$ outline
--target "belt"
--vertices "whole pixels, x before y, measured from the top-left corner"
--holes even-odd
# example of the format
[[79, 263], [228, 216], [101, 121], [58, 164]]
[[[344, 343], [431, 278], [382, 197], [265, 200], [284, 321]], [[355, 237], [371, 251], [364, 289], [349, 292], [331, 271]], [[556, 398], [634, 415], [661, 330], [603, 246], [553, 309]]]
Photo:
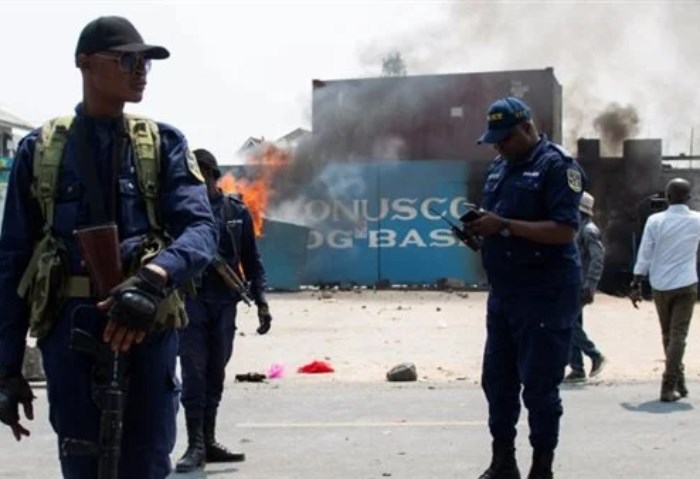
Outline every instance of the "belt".
[[92, 296], [91, 291], [91, 286], [89, 277], [85, 276], [69, 276], [66, 285], [66, 297], [73, 298], [88, 298]]

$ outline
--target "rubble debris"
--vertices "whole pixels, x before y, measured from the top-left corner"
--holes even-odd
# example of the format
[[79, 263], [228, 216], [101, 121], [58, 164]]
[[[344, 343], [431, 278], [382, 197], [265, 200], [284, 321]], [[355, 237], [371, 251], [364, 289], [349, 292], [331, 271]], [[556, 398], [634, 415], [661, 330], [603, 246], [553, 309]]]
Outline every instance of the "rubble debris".
[[239, 382], [262, 382], [266, 379], [266, 375], [261, 373], [253, 372], [250, 372], [242, 374], [235, 374], [235, 380]]
[[439, 278], [436, 282], [436, 287], [441, 290], [455, 290], [464, 289], [466, 285], [464, 281], [458, 278], [450, 278], [446, 277], [444, 278]]
[[416, 381], [418, 377], [415, 364], [408, 362], [402, 363], [395, 366], [388, 371], [386, 375], [388, 381], [393, 382], [401, 382]]
[[379, 290], [386, 289], [390, 289], [391, 287], [391, 282], [387, 279], [381, 279], [376, 282], [375, 283], [375, 289]]

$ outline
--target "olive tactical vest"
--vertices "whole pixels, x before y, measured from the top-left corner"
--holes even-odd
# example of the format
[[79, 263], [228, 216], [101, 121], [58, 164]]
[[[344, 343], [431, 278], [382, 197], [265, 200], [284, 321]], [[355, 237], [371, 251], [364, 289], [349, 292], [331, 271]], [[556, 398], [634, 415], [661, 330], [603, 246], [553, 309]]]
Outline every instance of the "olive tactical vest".
[[[20, 281], [17, 293], [28, 301], [30, 311], [29, 320], [31, 336], [39, 338], [48, 334], [66, 299], [91, 297], [89, 278], [85, 276], [70, 276], [68, 268], [65, 245], [52, 232], [57, 185], [65, 146], [74, 117], [66, 116], [53, 119], [44, 124], [36, 144], [33, 160], [33, 180], [31, 188], [32, 196], [38, 201], [44, 220], [43, 236], [36, 244], [30, 261]], [[149, 119], [131, 115], [125, 115], [127, 130], [134, 153], [138, 183], [144, 198], [150, 230], [139, 246], [127, 273], [131, 275], [168, 245], [169, 239], [160, 224], [157, 212], [160, 164], [160, 136], [157, 124]], [[155, 329], [182, 328], [188, 323], [180, 291], [175, 291], [160, 304]]]

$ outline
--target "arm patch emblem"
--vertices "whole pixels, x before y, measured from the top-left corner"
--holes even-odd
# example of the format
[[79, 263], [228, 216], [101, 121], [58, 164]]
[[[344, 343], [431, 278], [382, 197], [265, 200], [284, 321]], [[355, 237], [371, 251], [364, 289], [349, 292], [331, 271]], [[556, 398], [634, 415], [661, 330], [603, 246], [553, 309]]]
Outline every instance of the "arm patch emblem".
[[185, 153], [186, 157], [186, 161], [188, 169], [193, 176], [199, 181], [203, 183], [205, 181], [198, 164], [196, 158], [189, 148], [187, 148]]
[[574, 192], [578, 193], [582, 191], [582, 177], [580, 171], [574, 168], [568, 168], [567, 171], [567, 180], [569, 188]]

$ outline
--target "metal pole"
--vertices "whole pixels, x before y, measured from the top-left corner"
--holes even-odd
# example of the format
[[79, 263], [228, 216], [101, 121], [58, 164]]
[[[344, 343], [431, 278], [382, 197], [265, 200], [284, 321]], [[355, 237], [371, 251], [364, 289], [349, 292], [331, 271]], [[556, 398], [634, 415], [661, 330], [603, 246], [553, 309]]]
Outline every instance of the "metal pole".
[[690, 139], [689, 156], [690, 154], [691, 160], [691, 165], [692, 163], [693, 150], [694, 136], [694, 127], [691, 126]]

